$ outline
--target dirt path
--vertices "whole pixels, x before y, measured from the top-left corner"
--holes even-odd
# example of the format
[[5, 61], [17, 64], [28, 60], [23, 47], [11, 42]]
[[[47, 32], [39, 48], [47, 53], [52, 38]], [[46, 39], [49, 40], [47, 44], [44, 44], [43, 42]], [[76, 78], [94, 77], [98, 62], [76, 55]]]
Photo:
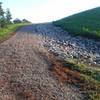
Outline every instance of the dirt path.
[[49, 70], [50, 64], [46, 58], [47, 52], [43, 45], [45, 41], [44, 40], [44, 36], [38, 33], [40, 32], [36, 28], [40, 26], [38, 25], [29, 25], [31, 26], [26, 26], [21, 28], [13, 37], [6, 41], [0, 44], [0, 100], [83, 100], [84, 98], [82, 94], [78, 92], [80, 91], [79, 90], [73, 86], [68, 84], [64, 84], [58, 80], [58, 78]]

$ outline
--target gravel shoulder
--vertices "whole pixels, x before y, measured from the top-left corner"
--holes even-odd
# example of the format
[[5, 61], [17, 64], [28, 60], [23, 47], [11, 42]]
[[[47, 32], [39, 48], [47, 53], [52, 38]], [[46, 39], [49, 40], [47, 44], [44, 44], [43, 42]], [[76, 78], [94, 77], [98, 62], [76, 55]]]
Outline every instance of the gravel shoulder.
[[[80, 91], [75, 87], [73, 85], [67, 84], [62, 83], [56, 76], [53, 72], [49, 70], [50, 64], [50, 63], [46, 57], [48, 51], [43, 47], [48, 45], [50, 48], [50, 50], [52, 45], [53, 47], [53, 41], [51, 45], [49, 45], [54, 38], [57, 41], [61, 38], [57, 37], [60, 32], [58, 34], [59, 27], [57, 31], [57, 29], [50, 23], [48, 24], [39, 24], [26, 26], [22, 27], [19, 31], [17, 31], [15, 35], [10, 38], [10, 39], [0, 44], [0, 100], [82, 100], [84, 99], [84, 95], [80, 93]], [[51, 42], [50, 40], [51, 38]]]
[[51, 23], [47, 24], [45, 24], [37, 25], [36, 30], [36, 32], [39, 32], [37, 33], [43, 36], [45, 40], [45, 46], [48, 47], [49, 51], [50, 51], [61, 57], [65, 59], [76, 59], [80, 62], [86, 63], [88, 65], [93, 67], [94, 66], [100, 68], [100, 41], [95, 41], [91, 39], [89, 39], [82, 37], [76, 36], [72, 36], [67, 32], [63, 30], [59, 27], [56, 27]]

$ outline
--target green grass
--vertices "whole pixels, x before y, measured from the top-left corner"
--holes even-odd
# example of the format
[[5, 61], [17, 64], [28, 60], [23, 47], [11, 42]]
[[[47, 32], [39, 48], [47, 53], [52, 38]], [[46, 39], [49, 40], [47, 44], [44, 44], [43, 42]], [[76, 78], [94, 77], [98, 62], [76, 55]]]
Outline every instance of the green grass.
[[9, 25], [5, 28], [1, 28], [0, 31], [0, 41], [2, 41], [6, 39], [10, 36], [11, 36], [13, 32], [14, 32], [19, 28], [22, 26], [30, 24], [28, 23], [21, 23], [19, 24], [13, 24]]
[[[78, 63], [74, 60], [66, 60], [68, 61], [65, 60], [64, 64], [66, 68], [67, 65], [67, 68], [72, 69], [70, 70], [76, 71], [80, 73], [80, 81], [82, 81], [84, 85], [82, 85], [82, 89], [83, 88], [85, 89], [82, 91], [84, 91], [88, 94], [89, 98], [89, 100], [100, 100], [100, 69], [98, 68], [92, 68], [82, 63]], [[76, 85], [78, 85], [78, 87], [81, 87], [80, 83]]]
[[90, 38], [100, 39], [100, 7], [96, 8], [89, 10], [76, 14], [73, 15], [62, 19], [60, 20], [52, 22], [54, 23], [54, 25], [62, 27], [64, 29], [70, 33], [73, 33], [75, 35], [79, 35], [84, 36]]

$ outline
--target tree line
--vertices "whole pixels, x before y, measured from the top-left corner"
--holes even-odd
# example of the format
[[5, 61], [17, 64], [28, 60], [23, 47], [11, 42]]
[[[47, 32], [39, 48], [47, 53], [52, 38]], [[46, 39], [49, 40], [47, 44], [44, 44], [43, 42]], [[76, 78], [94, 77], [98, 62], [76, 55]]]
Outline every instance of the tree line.
[[6, 26], [13, 23], [19, 23], [26, 22], [31, 23], [29, 21], [25, 19], [21, 20], [18, 18], [16, 18], [13, 22], [11, 21], [12, 17], [11, 13], [9, 8], [5, 9], [7, 10], [5, 12], [2, 6], [2, 2], [0, 2], [0, 28], [8, 27]]
[[2, 2], [0, 2], [0, 28], [6, 27], [8, 24], [11, 24], [11, 18], [12, 20], [11, 14], [9, 9], [7, 8], [5, 12], [4, 9], [2, 7]]

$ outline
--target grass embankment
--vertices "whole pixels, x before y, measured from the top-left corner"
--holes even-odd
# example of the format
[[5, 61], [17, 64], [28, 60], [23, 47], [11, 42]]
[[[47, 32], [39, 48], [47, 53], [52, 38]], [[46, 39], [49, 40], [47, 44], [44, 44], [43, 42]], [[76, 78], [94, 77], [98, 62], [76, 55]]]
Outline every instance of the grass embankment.
[[[84, 64], [78, 63], [72, 59], [73, 60], [65, 61], [64, 61], [63, 65], [65, 69], [64, 70], [67, 74], [67, 78], [69, 74], [70, 81], [80, 88], [88, 94], [90, 98], [90, 100], [100, 100], [100, 70], [99, 66], [98, 68], [91, 67]], [[100, 41], [100, 7], [93, 9], [82, 12], [68, 17], [62, 19], [54, 22], [53, 21], [54, 25], [62, 27], [64, 29], [70, 33], [74, 35], [78, 35], [83, 36], [94, 39], [97, 39], [95, 40], [99, 39]]]
[[[74, 85], [78, 86], [81, 90], [86, 92], [89, 97], [88, 99], [91, 100], [100, 100], [100, 69], [98, 68], [92, 68], [88, 66], [84, 65], [86, 64], [76, 63], [76, 61], [72, 60], [68, 60], [70, 61], [64, 61], [63, 63], [63, 67], [70, 69], [73, 73], [74, 71], [73, 76], [77, 81], [74, 82]], [[72, 75], [71, 73], [70, 75]]]
[[84, 36], [89, 38], [100, 39], [100, 7], [96, 8], [89, 10], [76, 14], [73, 15], [62, 19], [60, 20], [52, 22], [55, 24], [53, 25], [59, 26], [66, 30], [70, 33], [73, 33], [75, 35], [79, 35]]
[[19, 24], [13, 24], [9, 25], [5, 28], [1, 28], [0, 31], [0, 42], [4, 41], [5, 40], [11, 36], [12, 35], [13, 35], [16, 30], [21, 27], [25, 25], [28, 25], [30, 23], [21, 23]]

